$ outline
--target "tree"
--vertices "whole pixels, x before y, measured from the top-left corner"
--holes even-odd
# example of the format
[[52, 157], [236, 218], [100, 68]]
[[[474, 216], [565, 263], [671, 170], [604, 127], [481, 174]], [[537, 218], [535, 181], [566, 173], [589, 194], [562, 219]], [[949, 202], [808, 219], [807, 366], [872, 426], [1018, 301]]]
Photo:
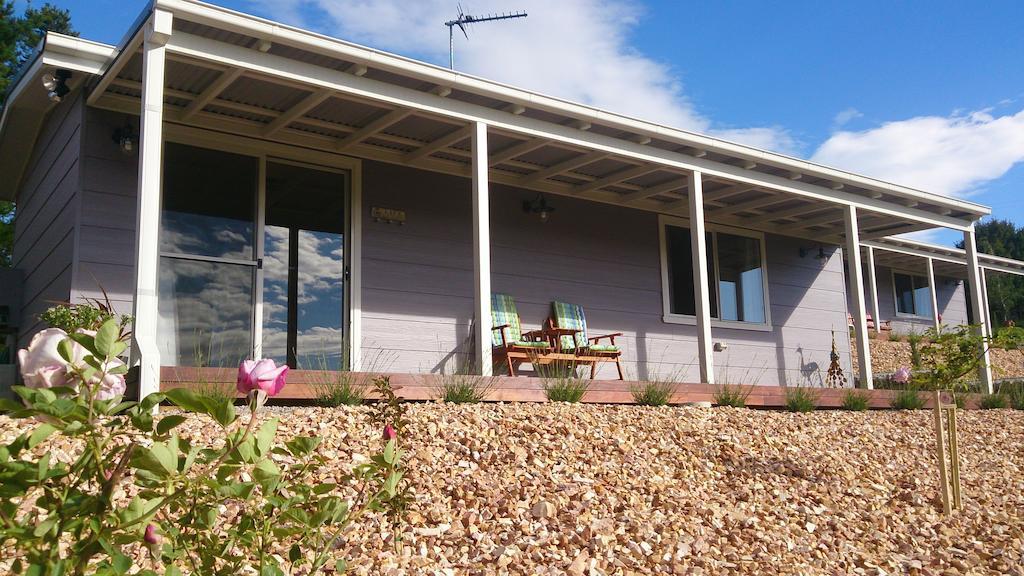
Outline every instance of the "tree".
[[[999, 325], [1011, 322], [1020, 324], [1024, 316], [1024, 277], [1005, 274], [989, 274], [987, 279], [989, 306], [993, 324]], [[1007, 220], [991, 220], [978, 225], [975, 230], [979, 251], [997, 256], [1024, 260], [1024, 227], [1019, 228]], [[958, 247], [963, 249], [963, 243], [959, 242]]]
[[[30, 3], [20, 16], [15, 15], [14, 2], [9, 0], [0, 0], [0, 107], [5, 103], [12, 81], [21, 68], [31, 57], [46, 30], [77, 36], [77, 32], [72, 28], [70, 13], [66, 10], [58, 8], [48, 3], [39, 8], [33, 8]], [[15, 204], [7, 201], [0, 201], [0, 267], [10, 267], [12, 263], [13, 232]]]

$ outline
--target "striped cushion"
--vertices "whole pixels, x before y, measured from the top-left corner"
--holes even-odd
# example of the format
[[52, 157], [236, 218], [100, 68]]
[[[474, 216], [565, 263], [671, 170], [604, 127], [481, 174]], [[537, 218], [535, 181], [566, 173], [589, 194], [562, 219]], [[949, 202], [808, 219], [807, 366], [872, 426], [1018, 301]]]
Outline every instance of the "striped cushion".
[[[501, 294], [492, 294], [491, 301], [492, 326], [508, 325], [505, 334], [507, 341], [511, 343], [520, 341], [522, 339], [520, 319], [512, 296]], [[492, 330], [492, 346], [502, 346], [502, 330]]]
[[548, 342], [538, 341], [523, 341], [519, 340], [512, 343], [513, 346], [521, 347], [538, 348], [544, 348], [548, 346]]
[[586, 347], [587, 341], [587, 330], [586, 321], [582, 306], [562, 302], [552, 301], [552, 317], [557, 328], [580, 330], [574, 335], [560, 336], [562, 350], [573, 350]]

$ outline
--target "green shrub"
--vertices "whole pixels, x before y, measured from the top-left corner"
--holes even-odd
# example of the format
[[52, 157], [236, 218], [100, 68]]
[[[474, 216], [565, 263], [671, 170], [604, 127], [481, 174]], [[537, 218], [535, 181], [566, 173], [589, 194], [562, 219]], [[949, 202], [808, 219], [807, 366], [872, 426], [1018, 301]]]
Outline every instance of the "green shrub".
[[552, 362], [544, 364], [539, 362], [533, 363], [536, 372], [542, 379], [542, 385], [548, 401], [557, 402], [568, 402], [573, 403], [580, 402], [589, 388], [590, 382], [581, 376], [582, 367], [578, 365], [573, 361], [563, 362]]
[[981, 408], [985, 410], [994, 409], [1003, 409], [1008, 407], [1008, 401], [1006, 396], [1000, 393], [995, 393], [993, 394], [988, 394], [982, 395], [979, 404]]
[[953, 392], [953, 398], [958, 410], [962, 410], [966, 409], [967, 401], [971, 395], [967, 393], [961, 393]]
[[[314, 392], [314, 401], [317, 405], [326, 407], [357, 406], [364, 402], [371, 387], [371, 382], [385, 370], [390, 361], [381, 348], [369, 355], [363, 360], [364, 369], [360, 372], [353, 372], [346, 370], [336, 370], [328, 357], [323, 353], [305, 358], [299, 367], [310, 371], [310, 384]], [[340, 361], [341, 366], [349, 365], [347, 340], [342, 347], [343, 352]]]
[[1012, 382], [1003, 382], [999, 388], [999, 392], [1007, 397], [1011, 407], [1017, 410], [1024, 410], [1024, 381], [1014, 381]]
[[902, 336], [897, 332], [894, 330], [889, 332], [888, 337], [888, 341], [893, 342], [899, 342], [902, 340]]
[[813, 388], [801, 386], [787, 386], [785, 394], [785, 402], [787, 410], [794, 412], [810, 412], [816, 409], [818, 401], [818, 392]]
[[1024, 347], [1024, 327], [1012, 326], [1007, 326], [996, 329], [996, 341], [998, 346], [1010, 350], [1019, 349]]
[[675, 390], [675, 384], [671, 382], [661, 381], [648, 381], [639, 386], [631, 386], [630, 391], [634, 402], [639, 405], [650, 406], [664, 406], [668, 404]]
[[80, 330], [96, 331], [109, 319], [116, 319], [119, 328], [124, 329], [131, 321], [131, 315], [117, 315], [109, 301], [88, 300], [84, 303], [78, 304], [63, 304], [51, 307], [39, 315], [40, 320], [52, 327], [61, 329], [70, 334]]
[[923, 395], [920, 394], [917, 389], [913, 388], [898, 389], [889, 404], [896, 410], [915, 410], [924, 408], [926, 401]]
[[713, 397], [715, 405], [742, 408], [746, 406], [746, 401], [755, 386], [752, 385], [745, 387], [741, 385], [725, 384], [721, 384], [716, 390]]
[[920, 345], [924, 339], [923, 335], [915, 332], [912, 332], [907, 335], [907, 342], [909, 343], [911, 351], [911, 364], [914, 369], [921, 369], [921, 356]]
[[870, 393], [866, 391], [851, 390], [847, 390], [844, 395], [842, 405], [842, 409], [853, 411], [864, 411], [869, 408], [870, 400]]

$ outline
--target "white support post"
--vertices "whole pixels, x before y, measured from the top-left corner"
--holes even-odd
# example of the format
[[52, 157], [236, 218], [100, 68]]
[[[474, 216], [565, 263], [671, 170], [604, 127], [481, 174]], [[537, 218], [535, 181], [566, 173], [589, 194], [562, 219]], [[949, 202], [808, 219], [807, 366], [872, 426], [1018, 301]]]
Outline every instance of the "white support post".
[[[973, 225], [963, 233], [967, 264], [969, 286], [971, 297], [972, 313], [979, 325], [982, 336], [986, 337], [990, 335], [990, 321], [987, 317], [985, 303], [987, 297], [984, 288], [983, 272], [979, 264], [977, 244]], [[993, 391], [993, 383], [988, 344], [986, 341], [982, 346], [981, 357], [978, 375], [984, 390], [991, 395]]]
[[929, 290], [931, 302], [933, 325], [937, 333], [940, 328], [940, 312], [938, 309], [937, 294], [937, 290], [934, 272], [933, 258], [926, 258], [927, 277], [929, 284]]
[[986, 331], [986, 334], [990, 336], [994, 335], [992, 324], [991, 325], [992, 319], [990, 307], [989, 295], [987, 287], [987, 273], [986, 269], [982, 268], [980, 273], [981, 279], [981, 291], [983, 298], [983, 310], [984, 314], [982, 318], [979, 319], [979, 323], [982, 324]]
[[474, 304], [474, 314], [476, 362], [481, 375], [490, 376], [493, 369], [491, 331], [492, 324], [490, 305], [491, 298], [490, 265], [488, 160], [487, 125], [482, 122], [476, 122], [473, 133], [472, 144], [472, 184], [474, 247], [474, 277], [475, 281]]
[[868, 389], [873, 389], [873, 377], [867, 326], [861, 260], [859, 234], [859, 226], [857, 218], [857, 210], [855, 206], [849, 205], [844, 208], [844, 219], [846, 238], [845, 250], [847, 255], [848, 273], [851, 293], [853, 297], [853, 315], [859, 366], [859, 374], [861, 383]]
[[143, 54], [142, 103], [140, 125], [137, 196], [135, 287], [133, 314], [133, 358], [139, 365], [139, 399], [160, 390], [160, 357], [157, 345], [159, 237], [161, 203], [162, 141], [163, 104], [166, 43], [171, 34], [172, 13], [155, 9], [144, 31]]
[[710, 299], [708, 289], [709, 272], [707, 262], [706, 227], [705, 229], [702, 181], [702, 174], [698, 170], [690, 174], [688, 194], [690, 227], [692, 254], [696, 322], [698, 342], [698, 358], [702, 383], [715, 384], [711, 328], [711, 320]]
[[879, 305], [874, 252], [873, 247], [867, 245], [867, 259], [869, 290], [871, 309], [875, 332], [880, 334], [882, 324]]

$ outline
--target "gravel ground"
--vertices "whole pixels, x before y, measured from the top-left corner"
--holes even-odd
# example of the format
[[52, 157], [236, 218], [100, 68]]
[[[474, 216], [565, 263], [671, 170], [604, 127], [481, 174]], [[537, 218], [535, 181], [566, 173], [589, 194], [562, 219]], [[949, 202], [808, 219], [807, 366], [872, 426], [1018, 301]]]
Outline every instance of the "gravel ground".
[[[874, 373], [892, 373], [902, 366], [911, 367], [911, 349], [908, 342], [891, 342], [887, 340], [871, 339], [869, 343]], [[992, 349], [991, 354], [994, 376], [999, 379], [1014, 378], [1024, 378], [1024, 350], [1014, 350]], [[852, 365], [856, 366], [856, 343], [851, 339], [851, 347]]]
[[[899, 574], [1024, 574], [1024, 412], [1006, 410], [960, 412], [964, 510], [945, 519], [939, 509], [931, 411], [797, 414], [726, 408], [711, 409], [549, 404], [486, 404], [467, 406], [419, 404], [410, 407], [411, 426], [405, 439], [416, 497], [401, 554], [384, 540], [375, 522], [359, 526], [349, 535], [351, 573], [360, 574]], [[279, 410], [282, 436], [316, 433], [326, 437], [321, 450], [341, 468], [364, 456], [380, 438], [363, 408]], [[209, 424], [197, 417], [182, 427], [200, 435]], [[15, 433], [12, 421], [0, 417], [0, 440]], [[328, 469], [325, 482], [337, 471]]]

